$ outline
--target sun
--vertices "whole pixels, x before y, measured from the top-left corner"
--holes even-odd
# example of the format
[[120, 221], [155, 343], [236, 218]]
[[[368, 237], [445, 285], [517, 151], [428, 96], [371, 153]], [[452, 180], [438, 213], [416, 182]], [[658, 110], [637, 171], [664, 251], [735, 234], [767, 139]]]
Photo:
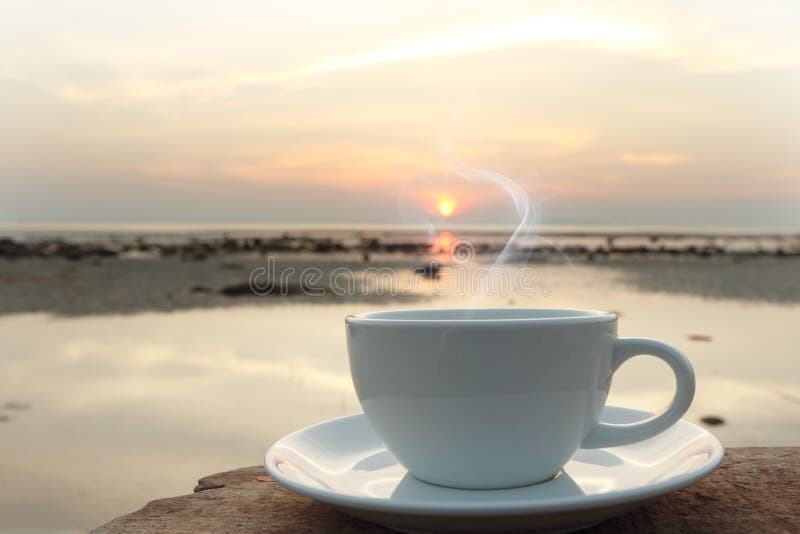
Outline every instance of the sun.
[[442, 198], [437, 202], [437, 207], [439, 214], [443, 217], [448, 217], [452, 215], [455, 209], [456, 205], [455, 201], [450, 198]]

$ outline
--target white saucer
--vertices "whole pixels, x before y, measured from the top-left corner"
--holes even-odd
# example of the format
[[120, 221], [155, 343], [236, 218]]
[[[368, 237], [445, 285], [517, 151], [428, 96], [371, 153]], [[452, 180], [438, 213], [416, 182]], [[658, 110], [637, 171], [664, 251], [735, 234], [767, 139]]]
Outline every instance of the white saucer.
[[[536, 485], [506, 490], [458, 490], [427, 484], [412, 477], [398, 462], [372, 430], [363, 413], [325, 422], [295, 432], [281, 439], [268, 450], [265, 459], [266, 471], [281, 485], [295, 492], [338, 507], [354, 516], [398, 530], [475, 532], [533, 530], [570, 530], [589, 526], [632, 509], [653, 498], [687, 486], [710, 474], [721, 462], [724, 450], [717, 438], [699, 426], [683, 420], [656, 437], [631, 445], [612, 448], [579, 450], [556, 478]], [[602, 420], [615, 423], [636, 422], [652, 415], [646, 412], [615, 407], [605, 407]]]

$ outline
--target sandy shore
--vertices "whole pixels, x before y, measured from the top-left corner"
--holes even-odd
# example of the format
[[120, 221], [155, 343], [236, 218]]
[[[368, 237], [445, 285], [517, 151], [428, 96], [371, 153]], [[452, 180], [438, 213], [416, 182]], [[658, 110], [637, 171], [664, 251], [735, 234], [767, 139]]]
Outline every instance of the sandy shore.
[[[437, 298], [425, 292], [394, 296], [379, 290], [342, 295], [328, 291], [322, 296], [310, 296], [297, 289], [299, 274], [309, 268], [319, 269], [321, 280], [318, 285], [324, 286], [332, 271], [345, 269], [360, 278], [369, 269], [375, 271], [390, 269], [402, 280], [411, 280], [415, 268], [428, 265], [433, 256], [422, 254], [376, 254], [366, 263], [360, 253], [281, 253], [267, 257], [256, 253], [222, 253], [200, 257], [174, 256], [127, 256], [97, 257], [75, 261], [60, 257], [40, 257], [0, 258], [0, 314], [27, 312], [48, 312], [59, 315], [118, 314], [257, 304], [266, 306], [312, 300], [316, 303], [351, 301], [378, 302]], [[587, 276], [595, 269], [610, 272], [620, 284], [642, 291], [694, 295], [710, 298], [785, 303], [800, 303], [800, 258], [751, 257], [681, 258], [664, 257], [616, 258], [575, 259], [572, 265], [589, 269]], [[249, 291], [248, 282], [253, 272], [259, 269], [266, 276], [275, 277], [288, 270], [293, 273], [285, 279], [284, 291], [274, 291], [266, 295], [257, 295]], [[266, 275], [267, 261], [273, 261], [273, 275]], [[534, 269], [541, 263], [533, 262], [528, 265]]]

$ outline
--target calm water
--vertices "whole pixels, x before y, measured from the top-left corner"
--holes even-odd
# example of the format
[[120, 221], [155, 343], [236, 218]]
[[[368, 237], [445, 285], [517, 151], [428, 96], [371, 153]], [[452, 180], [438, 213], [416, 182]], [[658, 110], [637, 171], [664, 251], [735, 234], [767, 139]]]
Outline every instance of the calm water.
[[[696, 421], [707, 415], [721, 416], [727, 423], [713, 429], [727, 445], [800, 445], [799, 304], [740, 297], [704, 298], [701, 287], [665, 292], [639, 282], [631, 284], [631, 273], [611, 267], [542, 266], [538, 271], [548, 295], [472, 298], [451, 295], [410, 304], [338, 302], [254, 305], [163, 313], [61, 317], [39, 314], [0, 315], [0, 405], [7, 403], [0, 416], [0, 502], [0, 528], [89, 528], [144, 505], [148, 500], [190, 492], [199, 476], [260, 462], [266, 447], [279, 437], [304, 425], [359, 411], [348, 374], [343, 321], [346, 314], [383, 308], [480, 305], [600, 308], [621, 311], [620, 335], [656, 337], [682, 348], [692, 360], [698, 376], [697, 397], [686, 418]], [[627, 363], [616, 376], [609, 403], [652, 410], [661, 409], [671, 396], [672, 378], [665, 365], [644, 356]], [[692, 341], [691, 335], [709, 336], [710, 341]]]

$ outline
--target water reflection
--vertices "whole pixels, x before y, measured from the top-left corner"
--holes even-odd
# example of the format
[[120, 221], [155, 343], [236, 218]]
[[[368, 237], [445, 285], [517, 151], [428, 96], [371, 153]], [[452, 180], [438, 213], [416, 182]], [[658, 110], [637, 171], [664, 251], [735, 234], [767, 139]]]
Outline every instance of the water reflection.
[[[389, 302], [370, 304], [349, 302], [318, 304], [304, 302], [278, 306], [246, 306], [165, 313], [57, 318], [42, 314], [7, 315], [0, 318], [0, 416], [0, 528], [93, 527], [117, 515], [137, 509], [150, 499], [190, 492], [198, 476], [259, 462], [266, 446], [285, 433], [325, 419], [360, 411], [349, 378], [342, 318], [349, 313], [407, 305]], [[698, 375], [697, 399], [686, 417], [695, 421], [708, 414], [722, 415], [728, 424], [714, 429], [726, 445], [800, 445], [800, 370], [795, 351], [800, 344], [800, 332], [796, 327], [798, 305], [756, 304], [733, 300], [707, 301], [698, 297], [641, 291], [618, 282], [616, 273], [588, 267], [565, 271], [543, 265], [539, 274], [552, 290], [549, 297], [513, 296], [518, 306], [581, 307], [621, 310], [620, 334], [660, 338], [683, 349], [693, 361]], [[659, 410], [672, 394], [671, 374], [660, 362], [638, 357], [622, 367], [612, 388], [610, 403], [651, 410]], [[470, 305], [507, 306], [507, 295], [469, 301]], [[456, 295], [437, 298], [435, 306], [459, 306], [468, 301]], [[695, 343], [686, 336], [699, 332], [712, 336], [713, 342]], [[413, 302], [412, 307], [431, 307], [431, 302]]]

